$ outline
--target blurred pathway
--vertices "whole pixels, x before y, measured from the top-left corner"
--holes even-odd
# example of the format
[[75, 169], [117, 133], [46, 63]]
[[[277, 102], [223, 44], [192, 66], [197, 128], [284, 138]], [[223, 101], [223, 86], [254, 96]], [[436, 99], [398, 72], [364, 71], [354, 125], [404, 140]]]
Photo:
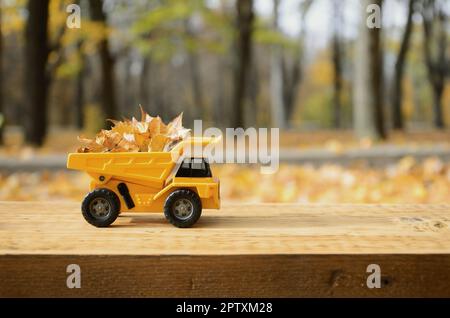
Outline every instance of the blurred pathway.
[[[366, 149], [356, 148], [351, 148], [343, 150], [335, 151], [322, 148], [314, 149], [284, 149], [280, 150], [280, 163], [321, 165], [327, 163], [339, 164], [346, 166], [357, 163], [362, 162], [374, 167], [382, 167], [396, 162], [402, 158], [409, 156], [413, 157], [419, 161], [429, 157], [436, 157], [446, 162], [450, 162], [450, 146], [443, 144], [432, 144], [434, 145], [411, 146], [385, 145], [377, 145]], [[22, 158], [9, 156], [2, 154], [0, 157], [0, 171], [29, 171], [52, 170], [60, 170], [66, 168], [66, 154], [32, 155]]]
[[446, 162], [450, 162], [450, 146], [443, 144], [434, 144], [432, 145], [410, 146], [386, 145], [377, 145], [366, 149], [356, 148], [352, 148], [340, 151], [333, 151], [325, 149], [294, 150], [288, 149], [280, 151], [280, 161], [288, 163], [321, 165], [327, 163], [341, 164], [345, 166], [359, 162], [364, 162], [374, 167], [383, 166], [394, 163], [403, 158], [410, 156], [420, 161], [430, 157], [436, 157]]

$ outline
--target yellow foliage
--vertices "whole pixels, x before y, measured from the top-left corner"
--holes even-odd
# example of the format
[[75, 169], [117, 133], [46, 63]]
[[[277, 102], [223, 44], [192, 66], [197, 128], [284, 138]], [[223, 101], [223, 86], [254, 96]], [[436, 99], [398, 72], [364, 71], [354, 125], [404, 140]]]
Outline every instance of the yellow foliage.
[[85, 105], [85, 114], [84, 123], [85, 131], [90, 134], [98, 132], [103, 126], [102, 118], [104, 118], [104, 116], [100, 109], [100, 106], [95, 104], [89, 104]]
[[67, 14], [65, 9], [71, 2], [67, 0], [51, 0], [49, 4], [49, 18], [48, 27], [50, 34], [51, 39], [56, 36], [60, 29], [65, 27], [66, 20], [67, 18]]
[[317, 60], [310, 66], [311, 83], [318, 86], [328, 86], [332, 83], [333, 79], [333, 66], [331, 61], [328, 57], [324, 56], [318, 56]]
[[2, 31], [5, 36], [12, 33], [19, 33], [23, 32], [25, 24], [25, 18], [22, 11], [26, 5], [26, 0], [16, 0], [12, 1], [1, 1], [2, 17]]
[[436, 158], [430, 158], [419, 164], [413, 158], [406, 158], [399, 161], [396, 165], [381, 169], [357, 168], [345, 168], [339, 165], [327, 164], [320, 167], [288, 165], [282, 165], [277, 173], [272, 175], [261, 175], [257, 167], [250, 168], [237, 165], [215, 166], [214, 173], [221, 178], [222, 194], [223, 200], [259, 202], [322, 203], [450, 203], [450, 165], [444, 163]]
[[78, 151], [83, 153], [90, 152], [151, 152], [168, 151], [178, 142], [184, 139], [189, 135], [190, 131], [182, 126], [182, 113], [166, 126], [160, 117], [153, 117], [146, 113], [141, 106], [141, 121], [134, 118], [130, 120], [126, 119], [122, 121], [110, 120], [114, 126], [109, 130], [101, 130], [94, 139], [90, 139], [83, 137], [78, 138], [83, 145]]
[[447, 81], [445, 87], [442, 99], [442, 103], [444, 110], [443, 108], [445, 122], [448, 126], [450, 123], [450, 81]]
[[404, 115], [406, 119], [411, 119], [413, 115], [414, 111], [414, 89], [412, 81], [410, 77], [405, 76], [402, 83], [403, 89], [403, 93], [402, 110]]

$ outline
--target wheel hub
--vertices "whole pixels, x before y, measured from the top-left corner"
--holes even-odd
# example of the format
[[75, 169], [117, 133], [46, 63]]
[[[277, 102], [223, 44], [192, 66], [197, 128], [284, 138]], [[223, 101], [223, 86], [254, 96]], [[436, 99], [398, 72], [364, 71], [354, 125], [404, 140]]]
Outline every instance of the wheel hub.
[[90, 207], [90, 211], [97, 217], [105, 217], [111, 212], [111, 208], [110, 204], [106, 199], [102, 198], [96, 198], [91, 202]]
[[174, 204], [173, 211], [175, 215], [178, 219], [185, 220], [191, 217], [194, 211], [193, 206], [193, 205], [189, 200], [185, 199], [178, 199]]

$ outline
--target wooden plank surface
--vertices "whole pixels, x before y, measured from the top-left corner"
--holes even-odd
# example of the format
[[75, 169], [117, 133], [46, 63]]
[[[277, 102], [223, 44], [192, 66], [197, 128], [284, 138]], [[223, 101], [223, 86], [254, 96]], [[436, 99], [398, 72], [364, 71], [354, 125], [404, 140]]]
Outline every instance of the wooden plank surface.
[[[450, 205], [259, 205], [225, 204], [221, 211], [206, 211], [196, 226], [190, 229], [177, 229], [166, 222], [162, 214], [127, 214], [120, 217], [111, 228], [98, 229], [89, 225], [83, 220], [77, 203], [19, 203], [0, 203], [0, 296], [104, 296], [277, 297], [320, 296], [450, 296]], [[66, 285], [66, 268], [67, 264], [79, 264], [83, 272], [82, 289], [68, 289]], [[366, 285], [368, 264], [379, 264], [382, 272], [382, 289], [369, 289]]]

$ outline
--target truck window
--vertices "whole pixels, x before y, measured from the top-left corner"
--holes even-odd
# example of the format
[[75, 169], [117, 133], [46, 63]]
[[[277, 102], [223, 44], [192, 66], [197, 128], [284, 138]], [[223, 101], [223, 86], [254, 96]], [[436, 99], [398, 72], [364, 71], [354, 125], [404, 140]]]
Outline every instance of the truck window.
[[199, 178], [212, 177], [209, 164], [205, 159], [199, 158], [189, 158], [184, 160], [179, 169], [175, 177], [197, 177]]
[[185, 160], [182, 164], [180, 169], [190, 169], [190, 161], [186, 160]]
[[203, 160], [195, 159], [191, 161], [192, 169], [195, 170], [205, 170], [206, 168], [205, 169], [205, 164]]

